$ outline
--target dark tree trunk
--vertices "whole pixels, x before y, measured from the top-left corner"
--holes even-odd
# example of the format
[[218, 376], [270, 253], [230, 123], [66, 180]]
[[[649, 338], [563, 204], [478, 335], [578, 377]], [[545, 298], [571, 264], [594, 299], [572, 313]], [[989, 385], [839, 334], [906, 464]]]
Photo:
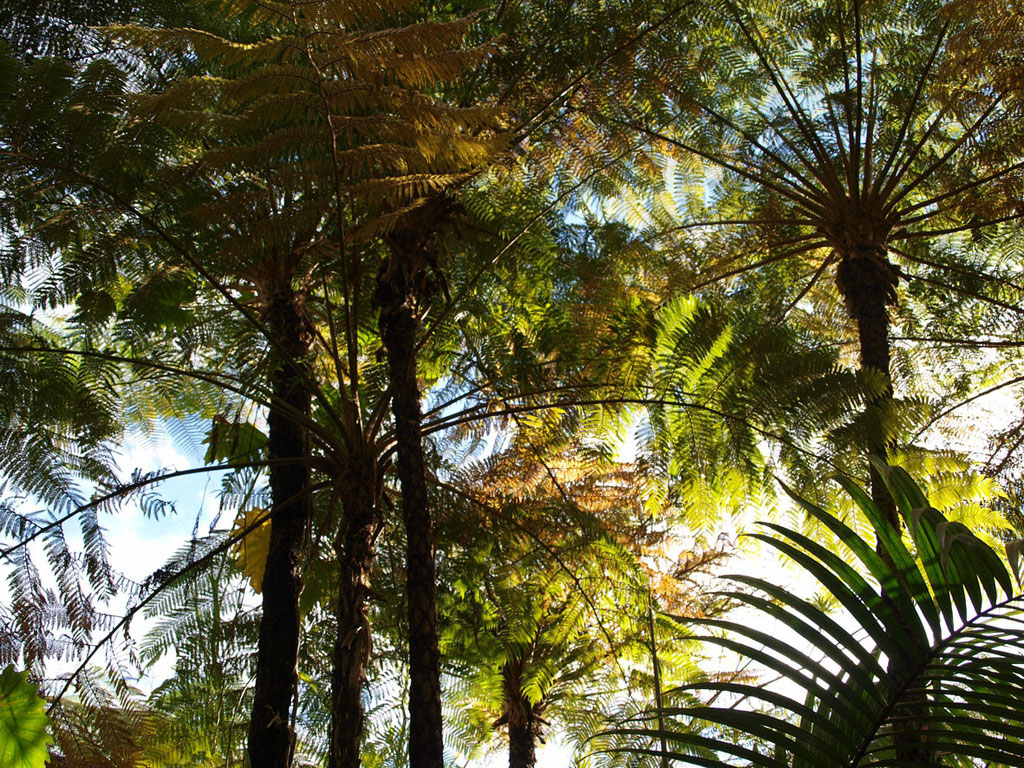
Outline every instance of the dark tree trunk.
[[289, 287], [279, 288], [269, 299], [264, 318], [278, 346], [271, 352], [275, 359], [270, 375], [273, 407], [268, 416], [268, 453], [273, 460], [296, 459], [294, 463], [275, 464], [269, 469], [272, 506], [271, 537], [262, 586], [263, 610], [258, 644], [253, 708], [248, 737], [248, 749], [251, 768], [288, 768], [294, 748], [294, 736], [289, 723], [291, 706], [296, 688], [300, 622], [298, 604], [302, 587], [301, 570], [303, 544], [313, 508], [309, 494], [310, 469], [307, 461], [309, 446], [305, 427], [300, 420], [310, 416], [312, 398], [305, 369], [310, 340], [298, 298]]
[[[883, 376], [884, 384], [865, 404], [866, 446], [867, 453], [886, 460], [890, 448], [885, 422], [893, 397], [891, 378], [891, 351], [889, 333], [890, 320], [888, 307], [896, 301], [897, 269], [887, 260], [883, 249], [866, 249], [842, 256], [837, 273], [837, 285], [851, 316], [857, 322], [861, 369], [874, 371]], [[869, 466], [872, 499], [894, 527], [899, 528], [898, 513], [882, 478], [873, 466]]]
[[536, 742], [540, 736], [541, 722], [532, 703], [522, 694], [522, 659], [516, 659], [507, 663], [502, 667], [504, 708], [504, 718], [507, 722], [509, 741], [509, 768], [534, 768], [536, 761]]
[[392, 256], [379, 277], [374, 299], [380, 310], [379, 323], [389, 367], [392, 410], [395, 421], [397, 465], [407, 543], [406, 572], [410, 666], [409, 707], [409, 764], [411, 768], [443, 768], [443, 741], [436, 599], [434, 523], [428, 501], [426, 472], [421, 437], [421, 407], [417, 378], [416, 339], [420, 321], [417, 312], [418, 301], [424, 300], [427, 263], [424, 247], [413, 234], [392, 235]]
[[[891, 445], [885, 433], [885, 412], [891, 405], [894, 395], [891, 380], [891, 355], [888, 307], [894, 303], [898, 274], [895, 268], [886, 258], [883, 249], [866, 249], [860, 253], [844, 256], [840, 263], [837, 283], [849, 310], [858, 327], [861, 368], [877, 371], [884, 376], [884, 386], [866, 403], [865, 412], [867, 431], [866, 447], [869, 454], [886, 460]], [[926, 724], [929, 698], [924, 693], [908, 698], [906, 704], [895, 712], [900, 721], [894, 729], [893, 738], [897, 760], [905, 764], [935, 764], [934, 754], [927, 746]], [[869, 468], [872, 500], [895, 530], [900, 528], [899, 515], [894, 502], [880, 474], [872, 464]], [[905, 678], [914, 659], [889, 659], [887, 670], [895, 679]], [[879, 539], [877, 549], [882, 558], [891, 565], [891, 558]], [[919, 648], [922, 655], [927, 649]]]
[[361, 743], [364, 727], [364, 712], [361, 698], [372, 645], [368, 607], [370, 588], [370, 573], [375, 555], [375, 540], [380, 527], [380, 488], [375, 461], [369, 460], [354, 468], [343, 489], [342, 503], [344, 519], [335, 543], [335, 550], [339, 567], [338, 599], [336, 604], [337, 632], [333, 655], [332, 686], [332, 711], [330, 768], [359, 768]]

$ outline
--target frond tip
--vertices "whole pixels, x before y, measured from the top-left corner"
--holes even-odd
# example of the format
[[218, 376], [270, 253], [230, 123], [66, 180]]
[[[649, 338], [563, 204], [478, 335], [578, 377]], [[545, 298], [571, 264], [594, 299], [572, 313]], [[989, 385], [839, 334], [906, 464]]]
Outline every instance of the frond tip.
[[[901, 513], [912, 545], [887, 523], [864, 491], [846, 480], [840, 483], [871, 520], [879, 541], [876, 547], [828, 512], [797, 498], [801, 507], [827, 527], [860, 563], [858, 569], [824, 546], [786, 528], [770, 524], [774, 536], [757, 536], [816, 577], [847, 615], [832, 618], [815, 602], [759, 578], [734, 577], [735, 581], [760, 593], [738, 590], [730, 593], [780, 629], [766, 630], [766, 622], [710, 619], [695, 622], [716, 631], [704, 639], [742, 656], [785, 680], [784, 687], [711, 680], [676, 690], [678, 704], [658, 713], [672, 719], [661, 729], [641, 727], [619, 729], [615, 733], [637, 739], [630, 751], [666, 756], [690, 765], [721, 765], [716, 753], [752, 766], [835, 767], [907, 765], [1024, 765], [1024, 716], [1017, 705], [1024, 681], [1024, 594], [1014, 593], [1011, 574], [993, 549], [961, 525], [946, 521], [902, 469], [884, 467], [885, 480]], [[707, 706], [698, 702], [701, 693], [731, 700], [728, 705]]]

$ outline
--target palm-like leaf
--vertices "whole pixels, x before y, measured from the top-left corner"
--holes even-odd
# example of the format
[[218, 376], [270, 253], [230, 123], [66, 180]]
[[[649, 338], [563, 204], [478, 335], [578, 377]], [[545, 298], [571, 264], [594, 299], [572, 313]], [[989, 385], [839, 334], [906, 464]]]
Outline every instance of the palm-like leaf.
[[[815, 576], [845, 611], [845, 618], [829, 616], [818, 604], [760, 578], [734, 577], [739, 584], [753, 588], [760, 594], [730, 593], [762, 614], [763, 621], [704, 620], [700, 623], [716, 632], [707, 639], [781, 676], [786, 686], [707, 681], [678, 690], [681, 706], [666, 708], [661, 714], [672, 722], [663, 730], [642, 727], [621, 729], [619, 733], [665, 741], [672, 759], [694, 765], [720, 765], [722, 760], [755, 766], [870, 766], [915, 764], [1024, 766], [1024, 718], [1019, 707], [1019, 693], [1024, 685], [1024, 600], [999, 556], [966, 528], [941, 516], [903, 470], [879, 466], [905, 521], [910, 545], [894, 531], [862, 488], [842, 479], [840, 483], [871, 521], [879, 539], [877, 548], [831, 514], [798, 498], [798, 505], [833, 532], [861, 565], [855, 568], [827, 547], [784, 527], [770, 524], [774, 536], [757, 536]], [[701, 693], [746, 699], [740, 706], [706, 706], [692, 697]], [[774, 622], [799, 640], [794, 644], [765, 628]], [[658, 753], [638, 743], [636, 751]]]

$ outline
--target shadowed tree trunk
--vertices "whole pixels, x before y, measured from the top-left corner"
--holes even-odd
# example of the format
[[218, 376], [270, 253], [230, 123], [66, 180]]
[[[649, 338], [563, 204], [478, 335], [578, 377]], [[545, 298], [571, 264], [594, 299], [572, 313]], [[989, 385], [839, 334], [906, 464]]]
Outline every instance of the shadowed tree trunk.
[[[895, 267], [886, 259], [884, 247], [864, 249], [842, 257], [837, 275], [837, 285], [858, 328], [861, 368], [873, 370], [885, 375], [883, 387], [864, 405], [868, 429], [866, 447], [869, 454], [886, 460], [890, 446], [885, 431], [886, 410], [892, 401], [894, 392], [891, 381], [891, 354], [888, 307], [895, 303], [898, 274]], [[926, 720], [928, 709], [928, 697], [922, 693], [916, 697], [906, 696], [907, 705], [899, 709], [900, 725], [893, 733], [897, 759], [904, 763], [933, 764], [935, 760], [933, 751], [927, 748]], [[899, 530], [900, 522], [896, 506], [879, 472], [871, 464], [869, 468], [872, 499], [894, 529]], [[911, 660], [892, 658], [887, 665], [887, 672], [898, 678], [907, 676]], [[876, 550], [891, 565], [891, 557], [879, 539]]]
[[522, 658], [518, 658], [506, 663], [502, 668], [504, 711], [502, 719], [507, 722], [509, 741], [509, 768], [534, 768], [536, 761], [536, 743], [540, 737], [543, 724], [535, 707], [522, 692]]
[[339, 568], [339, 582], [336, 612], [338, 630], [333, 655], [331, 748], [329, 768], [359, 768], [361, 742], [364, 729], [364, 712], [361, 698], [365, 680], [365, 671], [373, 648], [368, 611], [370, 588], [370, 573], [375, 555], [375, 541], [381, 525], [380, 504], [380, 483], [375, 461], [357, 459], [343, 487], [342, 507], [344, 518], [335, 542], [335, 551]]
[[[886, 257], [884, 247], [866, 246], [843, 254], [838, 265], [836, 283], [851, 316], [857, 324], [860, 352], [861, 369], [874, 371], [884, 377], [883, 386], [865, 403], [866, 452], [882, 459], [887, 458], [890, 447], [886, 432], [885, 419], [893, 398], [890, 367], [891, 361], [889, 306], [895, 303], [898, 272]], [[895, 529], [899, 527], [898, 513], [881, 476], [873, 466], [869, 466], [870, 484], [873, 499]]]
[[258, 643], [254, 697], [248, 737], [248, 750], [251, 768], [285, 768], [290, 764], [294, 747], [294, 735], [288, 721], [296, 686], [300, 623], [298, 603], [302, 587], [301, 568], [303, 544], [313, 508], [309, 494], [310, 471], [308, 462], [309, 446], [305, 427], [300, 420], [310, 416], [312, 398], [304, 366], [310, 347], [310, 338], [299, 298], [287, 283], [275, 287], [267, 298], [264, 319], [276, 343], [270, 375], [273, 407], [268, 416], [268, 452], [271, 460], [296, 459], [293, 463], [272, 464], [269, 475], [272, 505], [271, 534], [262, 587], [263, 610]]
[[427, 238], [421, 237], [422, 229], [413, 227], [392, 234], [388, 239], [391, 255], [378, 276], [374, 299], [380, 311], [379, 324], [388, 363], [392, 411], [395, 420], [397, 465], [407, 543], [406, 572], [410, 666], [409, 705], [409, 765], [413, 768], [443, 768], [443, 731], [436, 603], [435, 546], [434, 523], [428, 501], [427, 482], [421, 436], [422, 415], [417, 377], [416, 342], [420, 322], [419, 307], [429, 299]]

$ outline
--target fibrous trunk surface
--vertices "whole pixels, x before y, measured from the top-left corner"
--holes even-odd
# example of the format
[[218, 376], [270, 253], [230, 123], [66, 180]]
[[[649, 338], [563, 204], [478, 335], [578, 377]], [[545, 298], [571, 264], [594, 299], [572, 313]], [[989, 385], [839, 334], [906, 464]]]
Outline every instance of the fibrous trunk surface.
[[[844, 256], [840, 261], [837, 283], [852, 317], [857, 322], [861, 368], [874, 370], [884, 376], [883, 388], [866, 401], [865, 410], [868, 431], [866, 448], [869, 454], [886, 459], [891, 447], [885, 428], [886, 411], [891, 405], [894, 393], [891, 380], [891, 355], [889, 306], [895, 303], [898, 271], [886, 258], [884, 248], [867, 248]], [[898, 761], [908, 764], [935, 764], [935, 755], [927, 746], [927, 733], [923, 726], [927, 719], [928, 699], [924, 693], [907, 698], [906, 704], [898, 709], [898, 724], [893, 735]], [[878, 470], [873, 465], [869, 467], [872, 499], [894, 529], [899, 529], [899, 515], [894, 502]], [[909, 660], [889, 659], [886, 670], [896, 678], [907, 676]], [[879, 540], [878, 546], [879, 554], [888, 561], [890, 556]]]
[[502, 669], [503, 681], [504, 717], [507, 721], [509, 741], [509, 768], [534, 768], [536, 761], [536, 745], [542, 725], [534, 706], [522, 692], [522, 659], [515, 659], [506, 663]]
[[372, 648], [372, 639], [368, 609], [369, 604], [371, 572], [375, 556], [375, 540], [380, 528], [380, 486], [375, 461], [355, 459], [350, 473], [344, 480], [342, 504], [344, 518], [334, 545], [339, 571], [338, 593], [336, 606], [337, 632], [333, 654], [331, 743], [330, 768], [359, 768], [361, 743], [364, 730], [363, 689]]
[[407, 543], [406, 572], [410, 666], [409, 707], [409, 763], [412, 768], [443, 768], [443, 746], [436, 596], [434, 523], [428, 501], [426, 472], [421, 436], [421, 404], [417, 379], [416, 340], [420, 321], [416, 311], [427, 266], [414, 237], [407, 241], [396, 236], [393, 240], [391, 262], [378, 279], [375, 301], [380, 310], [379, 323], [389, 367], [392, 410], [395, 422], [397, 465]]
[[258, 644], [253, 708], [248, 737], [248, 749], [251, 768], [288, 768], [294, 748], [294, 735], [290, 726], [290, 711], [297, 683], [297, 662], [300, 630], [299, 599], [302, 587], [301, 568], [305, 535], [311, 516], [309, 446], [304, 420], [310, 417], [312, 397], [304, 365], [310, 348], [306, 322], [297, 296], [287, 286], [277, 290], [270, 298], [265, 316], [268, 329], [275, 340], [271, 373], [272, 407], [268, 416], [268, 451], [270, 458], [278, 462], [271, 466], [269, 477], [272, 505], [271, 534], [262, 587], [263, 608]]
[[[884, 460], [888, 456], [890, 445], [885, 426], [886, 415], [892, 404], [890, 325], [889, 306], [895, 303], [898, 274], [881, 247], [867, 247], [842, 254], [837, 273], [837, 285], [852, 318], [857, 324], [861, 369], [874, 371], [883, 377], [882, 387], [865, 402], [866, 452]], [[899, 527], [898, 514], [882, 478], [874, 467], [869, 466], [872, 497], [894, 527]]]

